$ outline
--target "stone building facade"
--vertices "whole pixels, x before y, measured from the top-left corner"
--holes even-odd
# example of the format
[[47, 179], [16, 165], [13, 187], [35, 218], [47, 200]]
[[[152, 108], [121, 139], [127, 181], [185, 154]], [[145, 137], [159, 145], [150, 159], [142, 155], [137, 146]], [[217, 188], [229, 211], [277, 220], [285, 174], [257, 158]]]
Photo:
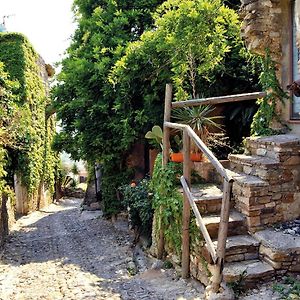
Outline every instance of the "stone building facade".
[[[286, 90], [286, 86], [295, 80], [300, 78], [299, 68], [300, 66], [299, 62], [300, 58], [299, 52], [300, 42], [300, 0], [241, 0], [241, 15], [243, 19], [242, 34], [247, 46], [252, 52], [264, 56], [266, 48], [270, 49], [271, 56], [277, 65], [277, 72], [278, 78], [284, 90]], [[287, 122], [293, 133], [300, 133], [300, 97], [291, 97], [289, 102], [279, 108], [283, 119]]]

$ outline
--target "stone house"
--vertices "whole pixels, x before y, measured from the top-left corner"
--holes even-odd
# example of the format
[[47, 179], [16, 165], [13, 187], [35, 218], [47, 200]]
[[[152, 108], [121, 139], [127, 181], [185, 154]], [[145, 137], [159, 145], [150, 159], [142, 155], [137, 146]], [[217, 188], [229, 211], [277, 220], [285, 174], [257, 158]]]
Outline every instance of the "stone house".
[[[225, 281], [242, 281], [249, 286], [260, 281], [265, 281], [275, 276], [296, 272], [300, 272], [300, 227], [298, 233], [287, 234], [280, 230], [275, 230], [274, 226], [296, 220], [300, 218], [300, 97], [291, 96], [285, 105], [278, 104], [278, 112], [291, 129], [289, 133], [276, 136], [252, 138], [247, 138], [245, 145], [245, 154], [230, 154], [228, 160], [221, 162], [233, 181], [228, 230], [223, 273]], [[267, 47], [270, 51], [271, 57], [276, 65], [276, 71], [279, 82], [283, 90], [287, 91], [287, 85], [300, 78], [300, 0], [241, 0], [242, 34], [248, 48], [255, 54], [265, 55]], [[192, 167], [206, 183], [202, 186], [192, 186], [185, 193], [190, 202], [195, 203], [214, 246], [216, 248], [220, 222], [220, 214], [223, 200], [222, 181], [210, 162], [192, 163]], [[189, 251], [189, 273], [207, 286], [213, 271], [213, 261], [209, 245], [199, 233], [196, 237], [194, 232], [190, 234]], [[167, 245], [163, 248], [172, 261], [174, 254], [171, 245]], [[154, 254], [158, 247], [156, 243], [158, 238], [153, 236], [154, 244], [152, 248]], [[153, 225], [157, 233], [157, 224]]]
[[[284, 90], [286, 90], [287, 85], [300, 78], [300, 74], [299, 70], [300, 66], [299, 62], [300, 58], [300, 0], [241, 0], [242, 4], [241, 9], [241, 14], [243, 21], [242, 34], [246, 43], [248, 48], [254, 53], [264, 55], [266, 47], [270, 49], [272, 59], [277, 63], [277, 74], [280, 82]], [[291, 97], [291, 101], [284, 106], [279, 107], [283, 120], [287, 122], [293, 133], [300, 134], [300, 97]]]

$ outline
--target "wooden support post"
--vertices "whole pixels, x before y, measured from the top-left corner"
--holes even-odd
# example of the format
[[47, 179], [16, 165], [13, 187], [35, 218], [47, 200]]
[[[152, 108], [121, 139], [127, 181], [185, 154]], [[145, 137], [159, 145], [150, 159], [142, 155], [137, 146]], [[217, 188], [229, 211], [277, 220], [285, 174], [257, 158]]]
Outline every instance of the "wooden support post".
[[[189, 276], [190, 248], [189, 250], [189, 235], [190, 213], [190, 206], [188, 196], [184, 192], [183, 213], [183, 219], [182, 221], [183, 225], [182, 231], [183, 229], [182, 236], [182, 278], [188, 278]], [[191, 169], [190, 152], [190, 138], [186, 129], [183, 132], [183, 153], [184, 157], [183, 168], [183, 175], [189, 187], [190, 185]]]
[[223, 191], [223, 198], [222, 203], [220, 220], [218, 236], [217, 253], [217, 259], [216, 266], [214, 269], [214, 273], [212, 277], [212, 291], [216, 293], [219, 291], [220, 285], [222, 281], [223, 270], [225, 257], [226, 244], [228, 229], [228, 225], [230, 209], [230, 202], [232, 186], [233, 183], [226, 180], [224, 180]]
[[[164, 125], [163, 128], [163, 166], [164, 168], [167, 164], [169, 160], [170, 144], [170, 128]], [[165, 97], [164, 118], [164, 122], [170, 122], [171, 116], [172, 91], [172, 87], [171, 83], [166, 85]], [[158, 247], [158, 259], [162, 259], [163, 258], [164, 250], [164, 229], [162, 224], [160, 224], [159, 236]], [[160, 216], [164, 207], [160, 207]]]
[[[169, 160], [170, 150], [170, 128], [164, 125], [163, 128], [163, 166], [166, 166]], [[172, 93], [172, 87], [171, 83], [166, 85], [165, 98], [164, 117], [164, 122], [170, 122], [171, 117], [171, 113]]]

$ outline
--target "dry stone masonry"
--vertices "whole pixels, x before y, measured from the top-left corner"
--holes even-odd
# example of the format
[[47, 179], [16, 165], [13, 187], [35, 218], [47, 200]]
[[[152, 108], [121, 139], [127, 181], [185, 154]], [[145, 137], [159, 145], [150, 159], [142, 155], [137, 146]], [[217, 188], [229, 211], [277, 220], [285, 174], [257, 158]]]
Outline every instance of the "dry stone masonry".
[[[224, 279], [228, 282], [238, 281], [243, 273], [243, 284], [247, 287], [252, 287], [259, 282], [264, 282], [278, 275], [282, 275], [291, 272], [299, 272], [300, 258], [300, 236], [288, 234], [279, 230], [277, 225], [288, 221], [298, 219], [295, 223], [300, 222], [300, 136], [292, 135], [280, 135], [271, 137], [247, 138], [245, 154], [229, 155], [229, 161], [222, 162], [234, 179], [225, 258]], [[198, 207], [205, 225], [216, 247], [217, 245], [216, 239], [218, 234], [222, 196], [220, 181], [210, 164], [206, 162], [194, 163], [194, 169], [203, 179], [211, 183], [213, 178], [216, 184], [199, 184], [191, 188], [194, 200]], [[213, 262], [201, 233], [192, 230], [190, 245], [190, 274], [207, 286], [213, 269]], [[168, 253], [168, 257], [173, 257], [172, 253]], [[273, 228], [277, 226], [277, 231]]]
[[262, 229], [267, 225], [271, 225], [277, 223], [295, 219], [300, 216], [300, 193], [299, 189], [300, 183], [300, 176], [299, 172], [300, 164], [300, 157], [299, 153], [300, 145], [300, 137], [291, 135], [281, 135], [267, 138], [251, 138], [247, 139], [247, 148], [250, 155], [229, 155], [233, 170], [246, 174], [244, 182], [237, 180], [234, 185], [233, 190], [236, 201], [236, 208], [246, 216], [248, 228], [253, 232]]
[[281, 45], [282, 27], [282, 16], [281, 18], [282, 9], [280, 0], [242, 0], [241, 14], [243, 18], [242, 34], [248, 47], [252, 52], [264, 56], [266, 47], [270, 49], [272, 57], [277, 63], [281, 63], [282, 49]]

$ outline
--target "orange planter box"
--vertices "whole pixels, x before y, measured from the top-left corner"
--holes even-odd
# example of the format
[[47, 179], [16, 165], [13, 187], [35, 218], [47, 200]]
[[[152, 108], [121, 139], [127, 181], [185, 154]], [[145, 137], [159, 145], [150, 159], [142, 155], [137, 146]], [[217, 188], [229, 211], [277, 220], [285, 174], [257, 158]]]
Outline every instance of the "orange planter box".
[[[183, 153], [179, 152], [180, 153], [172, 153], [170, 156], [171, 161], [174, 162], [183, 162]], [[191, 161], [199, 162], [202, 161], [202, 153], [191, 153], [190, 156]]]

